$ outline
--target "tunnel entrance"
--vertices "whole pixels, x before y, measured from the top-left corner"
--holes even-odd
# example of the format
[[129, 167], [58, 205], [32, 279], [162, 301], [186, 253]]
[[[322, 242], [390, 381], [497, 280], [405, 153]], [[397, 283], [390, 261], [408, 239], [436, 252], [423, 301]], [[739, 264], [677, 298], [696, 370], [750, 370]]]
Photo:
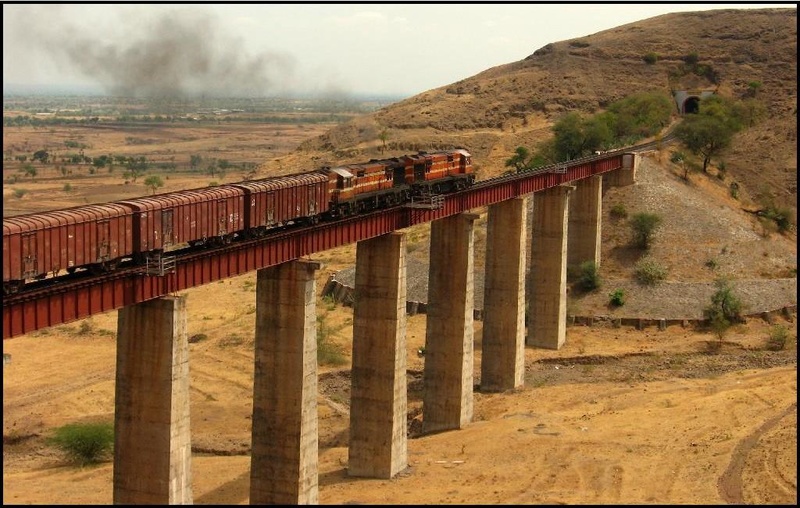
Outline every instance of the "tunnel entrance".
[[673, 94], [676, 108], [679, 114], [697, 114], [699, 111], [699, 105], [701, 100], [714, 95], [714, 90], [675, 90]]
[[683, 104], [683, 114], [695, 114], [699, 112], [699, 107], [700, 97], [693, 96], [686, 99]]

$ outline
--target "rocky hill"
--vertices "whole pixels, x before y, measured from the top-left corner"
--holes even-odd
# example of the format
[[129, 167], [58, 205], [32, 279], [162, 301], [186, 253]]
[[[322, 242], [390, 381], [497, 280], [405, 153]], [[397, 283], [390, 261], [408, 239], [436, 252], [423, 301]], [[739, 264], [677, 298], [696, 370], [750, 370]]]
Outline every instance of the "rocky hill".
[[[722, 157], [729, 175], [740, 184], [744, 201], [757, 206], [768, 200], [796, 211], [797, 55], [797, 23], [795, 8], [777, 9], [728, 9], [663, 15], [578, 38], [550, 43], [517, 62], [498, 66], [455, 83], [420, 94], [343, 125], [305, 143], [295, 153], [264, 165], [263, 170], [288, 172], [324, 164], [360, 161], [375, 157], [457, 146], [467, 147], [473, 154], [481, 177], [488, 177], [504, 170], [503, 163], [518, 145], [531, 148], [551, 135], [550, 127], [562, 115], [573, 110], [593, 114], [614, 101], [641, 91], [712, 90], [721, 95], [739, 99], [750, 93], [750, 82], [761, 82], [757, 97], [768, 107], [768, 119], [738, 134], [733, 146]], [[700, 76], [685, 71], [684, 58], [693, 53], [707, 72]], [[385, 130], [388, 136], [385, 154], [379, 134]], [[644, 61], [647, 54], [658, 56], [654, 64]]]

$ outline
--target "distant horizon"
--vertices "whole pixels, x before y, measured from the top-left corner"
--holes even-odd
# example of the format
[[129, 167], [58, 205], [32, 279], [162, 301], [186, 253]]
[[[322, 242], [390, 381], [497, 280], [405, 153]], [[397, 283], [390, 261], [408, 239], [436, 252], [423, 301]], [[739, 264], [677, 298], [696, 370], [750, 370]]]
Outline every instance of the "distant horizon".
[[93, 85], [69, 84], [65, 85], [47, 84], [35, 84], [3, 83], [3, 97], [24, 96], [63, 96], [104, 97], [108, 98], [121, 97], [139, 99], [144, 101], [159, 99], [187, 100], [217, 99], [222, 100], [229, 99], [233, 100], [283, 98], [316, 99], [361, 100], [389, 100], [396, 101], [411, 97], [403, 94], [372, 93], [328, 94], [308, 92], [286, 92], [260, 96], [216, 96], [211, 94], [158, 97], [139, 97], [124, 95], [117, 95], [109, 93], [101, 86]]

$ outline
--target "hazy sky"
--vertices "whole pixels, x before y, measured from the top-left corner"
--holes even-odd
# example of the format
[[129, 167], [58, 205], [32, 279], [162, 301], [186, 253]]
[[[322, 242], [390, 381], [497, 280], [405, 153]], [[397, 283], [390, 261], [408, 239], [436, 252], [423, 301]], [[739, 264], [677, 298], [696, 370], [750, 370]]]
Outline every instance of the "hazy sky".
[[215, 4], [25, 4], [3, 5], [3, 91], [10, 85], [44, 85], [89, 86], [108, 93], [142, 95], [172, 95], [205, 93], [210, 95], [263, 96], [295, 91], [330, 94], [388, 94], [410, 96], [463, 79], [495, 66], [521, 60], [546, 44], [587, 35], [670, 12], [733, 8], [792, 7], [796, 4], [660, 4], [634, 3], [568, 4], [438, 3], [434, 4]]

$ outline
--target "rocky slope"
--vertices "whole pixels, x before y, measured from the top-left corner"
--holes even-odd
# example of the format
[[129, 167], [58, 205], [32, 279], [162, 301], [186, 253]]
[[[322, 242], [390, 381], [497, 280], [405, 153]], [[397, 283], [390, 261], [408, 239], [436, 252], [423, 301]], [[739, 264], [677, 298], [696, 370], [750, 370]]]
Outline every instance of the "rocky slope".
[[[338, 127], [303, 144], [296, 153], [279, 160], [283, 172], [325, 164], [360, 161], [375, 157], [457, 146], [467, 147], [474, 155], [480, 176], [488, 177], [504, 170], [503, 163], [518, 145], [531, 148], [550, 135], [550, 125], [569, 110], [593, 114], [614, 101], [636, 92], [711, 89], [722, 95], [738, 98], [748, 95], [750, 82], [761, 82], [758, 97], [769, 109], [769, 119], [738, 135], [733, 147], [723, 156], [729, 175], [741, 184], [743, 197], [759, 202], [770, 199], [796, 210], [796, 165], [797, 39], [796, 8], [778, 9], [731, 9], [667, 14], [574, 39], [549, 43], [521, 61], [495, 67], [450, 85], [430, 90]], [[685, 56], [695, 53], [699, 63], [713, 70], [714, 80], [683, 71]], [[649, 65], [643, 58], [650, 52], [658, 55], [658, 62]], [[388, 136], [386, 153], [378, 136], [385, 130]], [[261, 169], [274, 172], [279, 164], [272, 160]]]

